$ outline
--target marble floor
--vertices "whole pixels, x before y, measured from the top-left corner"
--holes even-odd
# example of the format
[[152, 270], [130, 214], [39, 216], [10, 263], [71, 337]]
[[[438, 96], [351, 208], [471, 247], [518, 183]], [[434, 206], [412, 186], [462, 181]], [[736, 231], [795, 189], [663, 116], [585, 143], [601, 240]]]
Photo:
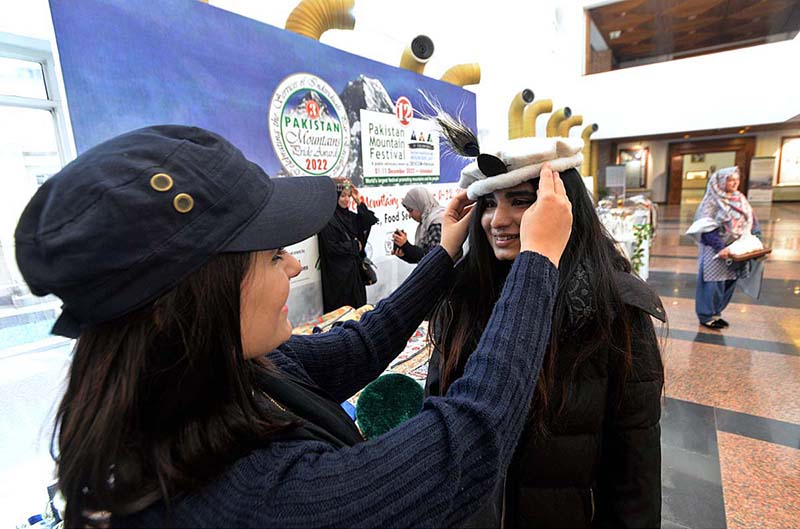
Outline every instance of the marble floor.
[[800, 203], [779, 203], [754, 207], [762, 225], [766, 244], [774, 249], [766, 265], [762, 294], [756, 301], [737, 291], [724, 316], [732, 326], [719, 332], [700, 326], [694, 313], [697, 250], [693, 241], [683, 234], [690, 224], [696, 204], [660, 207], [657, 231], [651, 250], [649, 282], [660, 295], [669, 314], [669, 323], [661, 330], [665, 338], [664, 357], [666, 378], [662, 425], [663, 469], [663, 527], [668, 528], [800, 528]]

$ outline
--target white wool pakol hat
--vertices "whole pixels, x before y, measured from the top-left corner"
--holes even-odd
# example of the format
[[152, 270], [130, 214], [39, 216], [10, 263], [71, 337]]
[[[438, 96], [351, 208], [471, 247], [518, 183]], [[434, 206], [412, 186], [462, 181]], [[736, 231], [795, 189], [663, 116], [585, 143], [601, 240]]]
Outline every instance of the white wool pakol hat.
[[[477, 159], [462, 169], [459, 186], [467, 190], [468, 197], [473, 200], [498, 190], [513, 187], [521, 183], [538, 177], [544, 164], [549, 161], [552, 171], [562, 171], [580, 166], [583, 161], [582, 151], [584, 144], [583, 138], [553, 137], [526, 137], [506, 141], [499, 149], [482, 152]], [[487, 163], [489, 157], [493, 157], [500, 162]], [[502, 165], [506, 166], [504, 171]]]
[[422, 93], [435, 113], [429, 118], [435, 122], [447, 146], [456, 155], [474, 159], [461, 171], [459, 186], [467, 191], [468, 197], [473, 200], [501, 189], [506, 189], [539, 177], [543, 165], [549, 161], [552, 170], [560, 172], [580, 166], [583, 161], [582, 151], [585, 143], [582, 138], [556, 137], [527, 137], [508, 140], [501, 143], [494, 149], [482, 149], [474, 132], [458, 117], [454, 117], [444, 111], [438, 103]]

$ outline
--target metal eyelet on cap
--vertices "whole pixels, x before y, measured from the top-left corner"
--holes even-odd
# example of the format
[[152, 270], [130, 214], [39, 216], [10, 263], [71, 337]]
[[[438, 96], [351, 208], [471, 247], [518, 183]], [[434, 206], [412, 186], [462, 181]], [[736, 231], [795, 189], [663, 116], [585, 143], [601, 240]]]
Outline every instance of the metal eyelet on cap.
[[152, 176], [150, 180], [150, 184], [153, 189], [160, 192], [165, 192], [170, 190], [173, 186], [173, 180], [171, 176], [165, 173], [157, 173]]
[[174, 197], [173, 201], [173, 205], [176, 210], [181, 213], [187, 213], [193, 209], [194, 205], [194, 199], [188, 194], [184, 193], [180, 193]]

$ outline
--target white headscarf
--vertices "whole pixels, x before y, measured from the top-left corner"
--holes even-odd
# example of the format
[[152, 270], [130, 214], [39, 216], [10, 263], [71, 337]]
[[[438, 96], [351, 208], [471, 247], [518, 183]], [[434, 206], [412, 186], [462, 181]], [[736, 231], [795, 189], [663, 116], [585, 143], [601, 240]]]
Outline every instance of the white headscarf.
[[443, 219], [444, 209], [425, 187], [415, 187], [408, 191], [402, 201], [402, 205], [407, 208], [415, 209], [421, 212], [421, 218], [415, 234], [414, 244], [421, 247], [425, 243], [424, 239], [431, 224], [441, 224]]

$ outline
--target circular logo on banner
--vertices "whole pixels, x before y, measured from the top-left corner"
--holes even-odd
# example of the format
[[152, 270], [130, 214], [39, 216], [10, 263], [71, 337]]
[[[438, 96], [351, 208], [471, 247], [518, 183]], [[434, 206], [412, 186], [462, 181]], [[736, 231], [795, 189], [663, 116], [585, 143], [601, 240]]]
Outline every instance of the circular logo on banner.
[[400, 96], [397, 100], [395, 104], [396, 108], [395, 112], [398, 119], [401, 124], [405, 126], [408, 125], [413, 117], [413, 108], [409, 99], [404, 96]]
[[284, 169], [293, 176], [316, 175], [340, 176], [349, 157], [350, 143], [349, 124], [344, 106], [333, 88], [320, 78], [310, 74], [301, 73], [292, 75], [283, 80], [273, 94], [269, 112], [269, 126], [272, 145]]

